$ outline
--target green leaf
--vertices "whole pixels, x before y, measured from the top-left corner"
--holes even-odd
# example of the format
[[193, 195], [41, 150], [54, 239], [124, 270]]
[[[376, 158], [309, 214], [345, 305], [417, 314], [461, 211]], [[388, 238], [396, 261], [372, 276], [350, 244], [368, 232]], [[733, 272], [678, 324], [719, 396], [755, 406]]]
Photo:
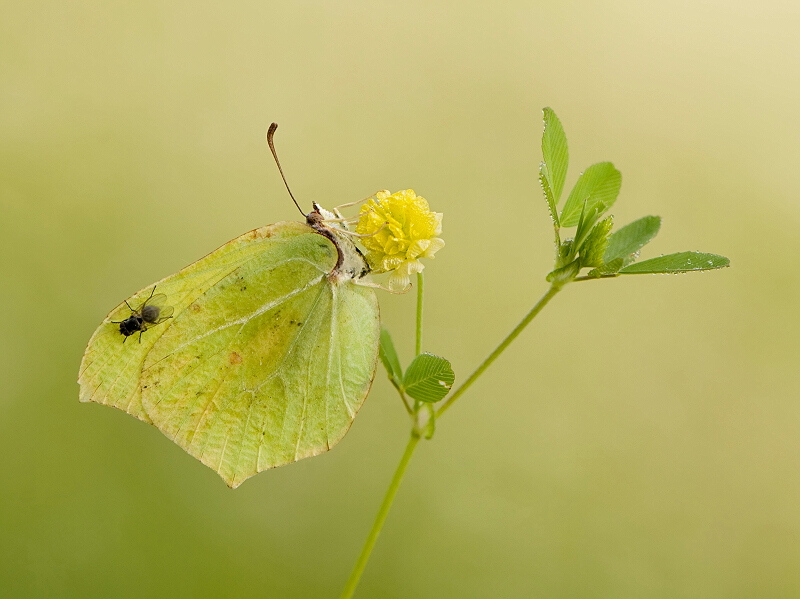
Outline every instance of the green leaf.
[[561, 226], [566, 227], [571, 227], [578, 224], [584, 201], [587, 200], [587, 212], [596, 207], [599, 215], [605, 212], [615, 201], [619, 193], [621, 185], [621, 173], [609, 162], [602, 162], [591, 166], [582, 173], [568, 198], [560, 216]]
[[609, 263], [619, 258], [627, 261], [631, 257], [639, 252], [641, 248], [652, 240], [659, 231], [661, 224], [661, 218], [657, 216], [646, 216], [627, 225], [614, 232], [609, 238], [608, 246], [603, 257], [605, 263]]
[[716, 269], [729, 266], [729, 259], [715, 254], [696, 252], [681, 252], [650, 259], [627, 266], [621, 270], [619, 274], [643, 274], [666, 273], [676, 273]]
[[580, 252], [585, 241], [599, 217], [597, 207], [587, 208], [587, 202], [584, 202], [584, 206], [579, 219], [573, 246], [575, 252]]
[[623, 258], [618, 258], [586, 273], [588, 278], [598, 278], [618, 275], [620, 270], [624, 265]]
[[380, 335], [380, 358], [388, 374], [390, 380], [397, 389], [402, 389], [402, 383], [403, 375], [401, 366], [388, 329], [382, 327]]
[[556, 266], [560, 268], [560, 266], [568, 262], [568, 258], [572, 253], [572, 249], [574, 246], [574, 240], [570, 238], [564, 240], [561, 244], [558, 249], [558, 260], [559, 262]]
[[609, 234], [613, 225], [613, 216], [608, 216], [594, 226], [580, 250], [581, 262], [581, 267], [599, 267], [603, 265], [603, 257], [609, 242]]
[[559, 226], [559, 222], [555, 199], [554, 198], [548, 181], [545, 172], [546, 168], [543, 162], [540, 169], [540, 175], [539, 179], [541, 187], [548, 205], [551, 218], [556, 226]]
[[542, 139], [542, 148], [543, 162], [540, 172], [547, 182], [552, 193], [553, 206], [558, 205], [564, 185], [569, 159], [567, 141], [563, 128], [560, 121], [552, 109], [546, 107], [543, 111], [544, 115], [544, 129]]
[[571, 281], [580, 272], [580, 260], [576, 259], [565, 266], [551, 271], [546, 277], [546, 281], [551, 283], [555, 282], [560, 283], [565, 283]]
[[455, 376], [449, 361], [441, 357], [428, 353], [422, 353], [416, 357], [408, 367], [403, 380], [403, 385], [408, 395], [416, 400], [433, 403], [443, 399], [449, 392], [454, 382]]

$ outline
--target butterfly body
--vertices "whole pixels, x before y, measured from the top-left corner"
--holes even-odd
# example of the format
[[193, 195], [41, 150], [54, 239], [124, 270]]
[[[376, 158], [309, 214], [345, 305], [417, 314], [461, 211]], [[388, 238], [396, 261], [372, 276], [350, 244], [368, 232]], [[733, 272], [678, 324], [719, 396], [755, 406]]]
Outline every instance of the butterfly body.
[[332, 241], [337, 248], [337, 262], [329, 276], [338, 279], [361, 279], [370, 273], [370, 268], [364, 256], [348, 235], [340, 232], [335, 228], [326, 224], [326, 220], [336, 219], [338, 215], [325, 210], [314, 203], [314, 210], [306, 216], [306, 223], [318, 233]]

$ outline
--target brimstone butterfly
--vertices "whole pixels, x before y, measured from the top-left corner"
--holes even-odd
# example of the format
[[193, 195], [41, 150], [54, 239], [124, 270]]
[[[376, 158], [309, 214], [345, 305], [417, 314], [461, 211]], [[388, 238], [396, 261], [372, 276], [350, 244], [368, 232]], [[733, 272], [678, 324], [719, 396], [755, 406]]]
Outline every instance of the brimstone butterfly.
[[361, 284], [370, 269], [350, 237], [330, 221], [336, 217], [315, 204], [305, 223], [282, 222], [252, 230], [154, 285], [173, 309], [172, 318], [148, 328], [140, 343], [124, 343], [118, 322], [131, 316], [130, 304], [145, 307], [154, 290], [151, 284], [112, 310], [91, 337], [79, 369], [80, 399], [113, 406], [154, 425], [186, 451], [217, 472], [233, 488], [258, 472], [328, 451], [344, 437], [369, 391], [377, 365], [380, 330], [378, 302], [373, 289]]

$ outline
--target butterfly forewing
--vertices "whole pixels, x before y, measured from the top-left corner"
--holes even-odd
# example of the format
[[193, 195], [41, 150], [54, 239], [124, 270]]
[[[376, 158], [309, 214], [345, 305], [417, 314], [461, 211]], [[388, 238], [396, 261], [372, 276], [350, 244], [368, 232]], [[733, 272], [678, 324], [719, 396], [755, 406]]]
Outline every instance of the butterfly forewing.
[[[80, 385], [80, 401], [92, 401], [121, 409], [146, 422], [151, 422], [141, 405], [140, 378], [143, 361], [161, 335], [169, 330], [172, 319], [168, 319], [142, 336], [141, 343], [121, 343], [118, 322], [130, 317], [132, 308], [137, 309], [144, 305], [153, 292], [152, 283], [121, 303], [109, 313], [90, 339], [82, 360], [78, 381]], [[303, 223], [285, 222], [253, 230], [227, 243], [203, 258], [155, 284], [159, 292], [173, 309], [173, 315], [180, 314], [202, 293], [258, 253], [264, 247], [309, 231]]]

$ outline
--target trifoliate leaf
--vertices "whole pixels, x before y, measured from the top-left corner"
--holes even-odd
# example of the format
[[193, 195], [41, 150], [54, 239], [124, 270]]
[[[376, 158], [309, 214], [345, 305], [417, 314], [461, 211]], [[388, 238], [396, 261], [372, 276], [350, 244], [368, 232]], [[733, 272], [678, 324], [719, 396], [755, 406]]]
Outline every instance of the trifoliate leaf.
[[619, 274], [642, 274], [665, 273], [676, 273], [716, 269], [729, 266], [729, 259], [715, 254], [696, 252], [680, 252], [654, 258], [627, 266], [621, 270]]
[[614, 202], [618, 196], [621, 185], [621, 173], [609, 162], [602, 162], [591, 166], [582, 173], [566, 202], [560, 217], [561, 227], [571, 227], [578, 224], [584, 201], [587, 201], [587, 214], [590, 209], [597, 207], [598, 215], [602, 215]]
[[444, 358], [428, 353], [424, 353], [417, 356], [408, 367], [403, 380], [403, 385], [407, 394], [414, 399], [425, 402], [434, 403], [444, 398], [449, 392], [454, 382], [455, 376], [449, 361]]
[[563, 128], [560, 121], [552, 109], [546, 107], [543, 111], [544, 115], [544, 129], [542, 139], [542, 152], [544, 162], [540, 170], [549, 185], [553, 200], [553, 206], [557, 205], [560, 199], [564, 184], [569, 160], [567, 141]]
[[647, 216], [626, 225], [615, 232], [609, 238], [608, 246], [603, 257], [605, 262], [609, 263], [621, 257], [626, 263], [633, 260], [641, 248], [652, 240], [660, 230], [661, 218], [657, 216]]

